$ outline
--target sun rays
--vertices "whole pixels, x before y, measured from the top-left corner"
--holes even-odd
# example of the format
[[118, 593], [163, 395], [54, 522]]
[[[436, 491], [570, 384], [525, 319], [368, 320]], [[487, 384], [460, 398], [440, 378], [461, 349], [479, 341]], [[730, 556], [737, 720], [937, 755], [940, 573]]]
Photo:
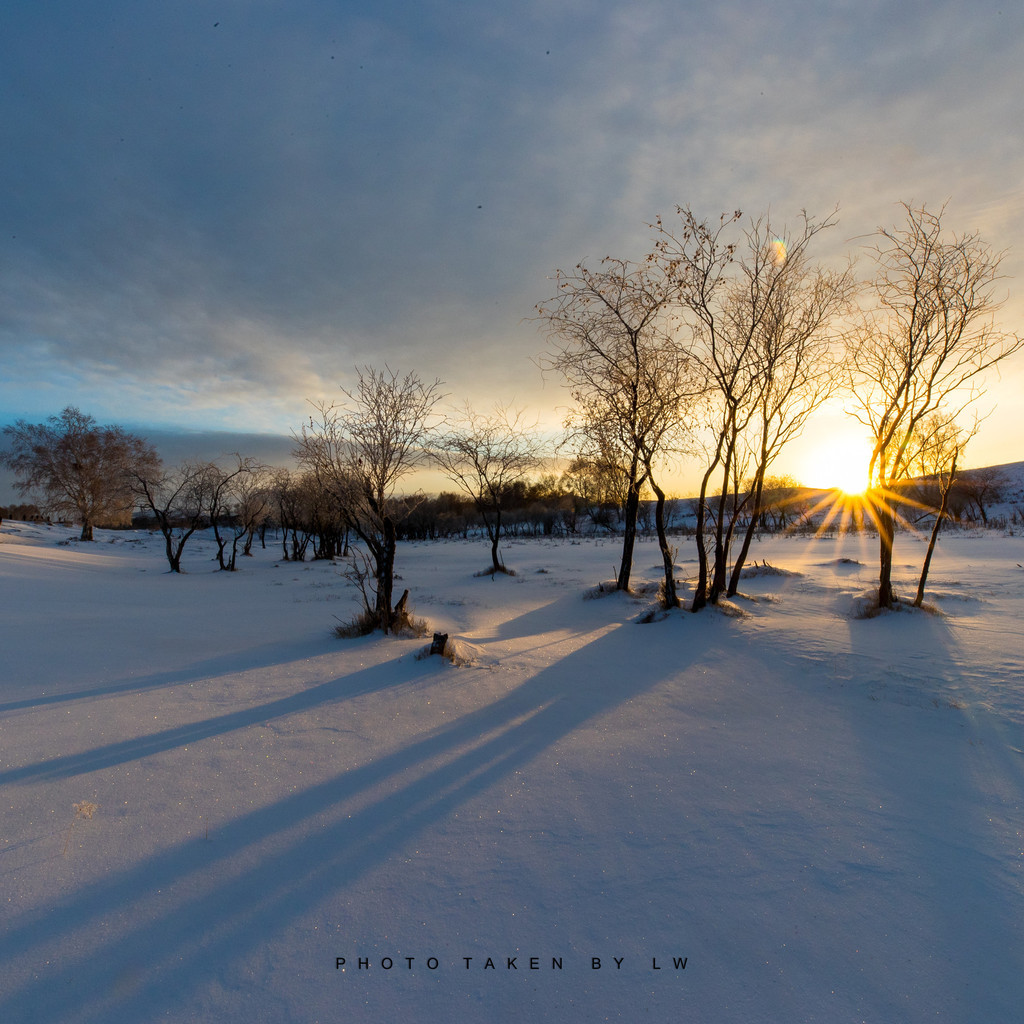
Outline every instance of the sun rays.
[[869, 530], [880, 531], [884, 530], [883, 517], [888, 514], [898, 529], [920, 536], [915, 511], [925, 515], [935, 512], [933, 507], [918, 500], [907, 490], [896, 490], [880, 486], [855, 493], [849, 493], [838, 487], [822, 492], [804, 491], [793, 498], [793, 502], [805, 502], [809, 496], [814, 495], [813, 502], [800, 519], [803, 525], [818, 522], [812, 534], [817, 538], [832, 532], [839, 534]]

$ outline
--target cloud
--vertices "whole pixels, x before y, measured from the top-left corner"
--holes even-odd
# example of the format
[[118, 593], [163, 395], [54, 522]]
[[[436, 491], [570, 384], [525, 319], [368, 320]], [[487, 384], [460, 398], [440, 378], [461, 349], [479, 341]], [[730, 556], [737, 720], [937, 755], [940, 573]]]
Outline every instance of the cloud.
[[357, 363], [389, 361], [437, 377], [479, 405], [513, 397], [553, 403], [530, 359], [545, 345], [529, 319], [555, 268], [606, 255], [640, 256], [649, 242], [648, 222], [681, 202], [710, 217], [737, 208], [792, 220], [803, 206], [820, 216], [840, 204], [836, 252], [893, 217], [898, 199], [937, 202], [952, 196], [951, 217], [1007, 246], [1021, 235], [1020, 142], [1015, 126], [1024, 46], [1024, 13], [989, 3], [799, 3], [770, 8], [752, 2], [690, 3], [514, 2], [506, 5], [385, 3], [362, 10], [327, 2], [230, 2], [145, 6], [115, 0], [86, 15], [78, 3], [59, 0], [8, 14], [0, 47], [5, 152], [0, 158], [0, 348], [7, 370], [0, 398], [14, 414], [48, 414], [71, 400], [97, 414], [151, 415], [153, 422], [273, 430], [301, 417], [305, 399], [331, 396]]

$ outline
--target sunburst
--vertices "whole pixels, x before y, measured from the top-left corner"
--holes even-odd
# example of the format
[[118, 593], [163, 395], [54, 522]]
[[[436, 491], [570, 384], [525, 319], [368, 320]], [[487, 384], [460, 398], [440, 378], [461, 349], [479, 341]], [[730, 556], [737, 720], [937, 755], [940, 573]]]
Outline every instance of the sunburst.
[[885, 516], [890, 516], [897, 530], [904, 529], [916, 535], [919, 531], [912, 520], [905, 514], [905, 510], [913, 509], [925, 512], [933, 511], [931, 507], [918, 501], [904, 491], [898, 491], [882, 486], [877, 486], [858, 493], [848, 493], [837, 487], [823, 493], [807, 513], [806, 520], [813, 521], [823, 513], [820, 523], [814, 532], [816, 537], [835, 529], [840, 534], [852, 531], [861, 532], [867, 526], [873, 526], [879, 533], [883, 532]]

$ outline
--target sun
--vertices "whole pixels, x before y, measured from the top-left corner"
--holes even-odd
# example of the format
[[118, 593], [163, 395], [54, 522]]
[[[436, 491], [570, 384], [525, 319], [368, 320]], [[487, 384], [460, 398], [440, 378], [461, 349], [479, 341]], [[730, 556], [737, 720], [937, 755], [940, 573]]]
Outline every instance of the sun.
[[808, 487], [838, 489], [847, 494], [854, 495], [863, 493], [868, 486], [868, 468], [871, 451], [870, 447], [864, 440], [854, 437], [844, 437], [822, 443], [808, 455], [803, 476]]

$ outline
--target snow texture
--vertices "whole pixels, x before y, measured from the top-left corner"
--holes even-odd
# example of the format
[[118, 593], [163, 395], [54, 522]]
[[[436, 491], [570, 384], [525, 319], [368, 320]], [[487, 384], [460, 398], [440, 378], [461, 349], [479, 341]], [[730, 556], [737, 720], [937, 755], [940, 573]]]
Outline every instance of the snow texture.
[[[127, 1022], [529, 1021], [988, 1022], [1018, 1020], [1024, 1000], [1022, 791], [1024, 787], [1024, 539], [992, 533], [941, 538], [927, 598], [938, 611], [853, 617], [875, 571], [871, 538], [765, 540], [751, 554], [780, 573], [748, 573], [740, 596], [721, 610], [651, 617], [659, 555], [650, 541], [638, 546], [637, 594], [583, 600], [616, 562], [614, 540], [512, 543], [505, 553], [517, 576], [475, 577], [485, 546], [468, 542], [400, 545], [397, 567], [415, 614], [448, 635], [458, 658], [422, 657], [423, 639], [334, 639], [331, 627], [354, 612], [357, 598], [332, 563], [281, 563], [278, 549], [257, 552], [236, 574], [212, 572], [207, 539], [186, 550], [184, 576], [167, 574], [157, 537], [97, 531], [98, 543], [78, 544], [71, 529], [5, 522], [0, 540], [3, 653], [0, 674], [0, 872], [0, 1021], [64, 1024]], [[924, 542], [901, 535], [896, 551], [897, 589], [910, 593]]]

